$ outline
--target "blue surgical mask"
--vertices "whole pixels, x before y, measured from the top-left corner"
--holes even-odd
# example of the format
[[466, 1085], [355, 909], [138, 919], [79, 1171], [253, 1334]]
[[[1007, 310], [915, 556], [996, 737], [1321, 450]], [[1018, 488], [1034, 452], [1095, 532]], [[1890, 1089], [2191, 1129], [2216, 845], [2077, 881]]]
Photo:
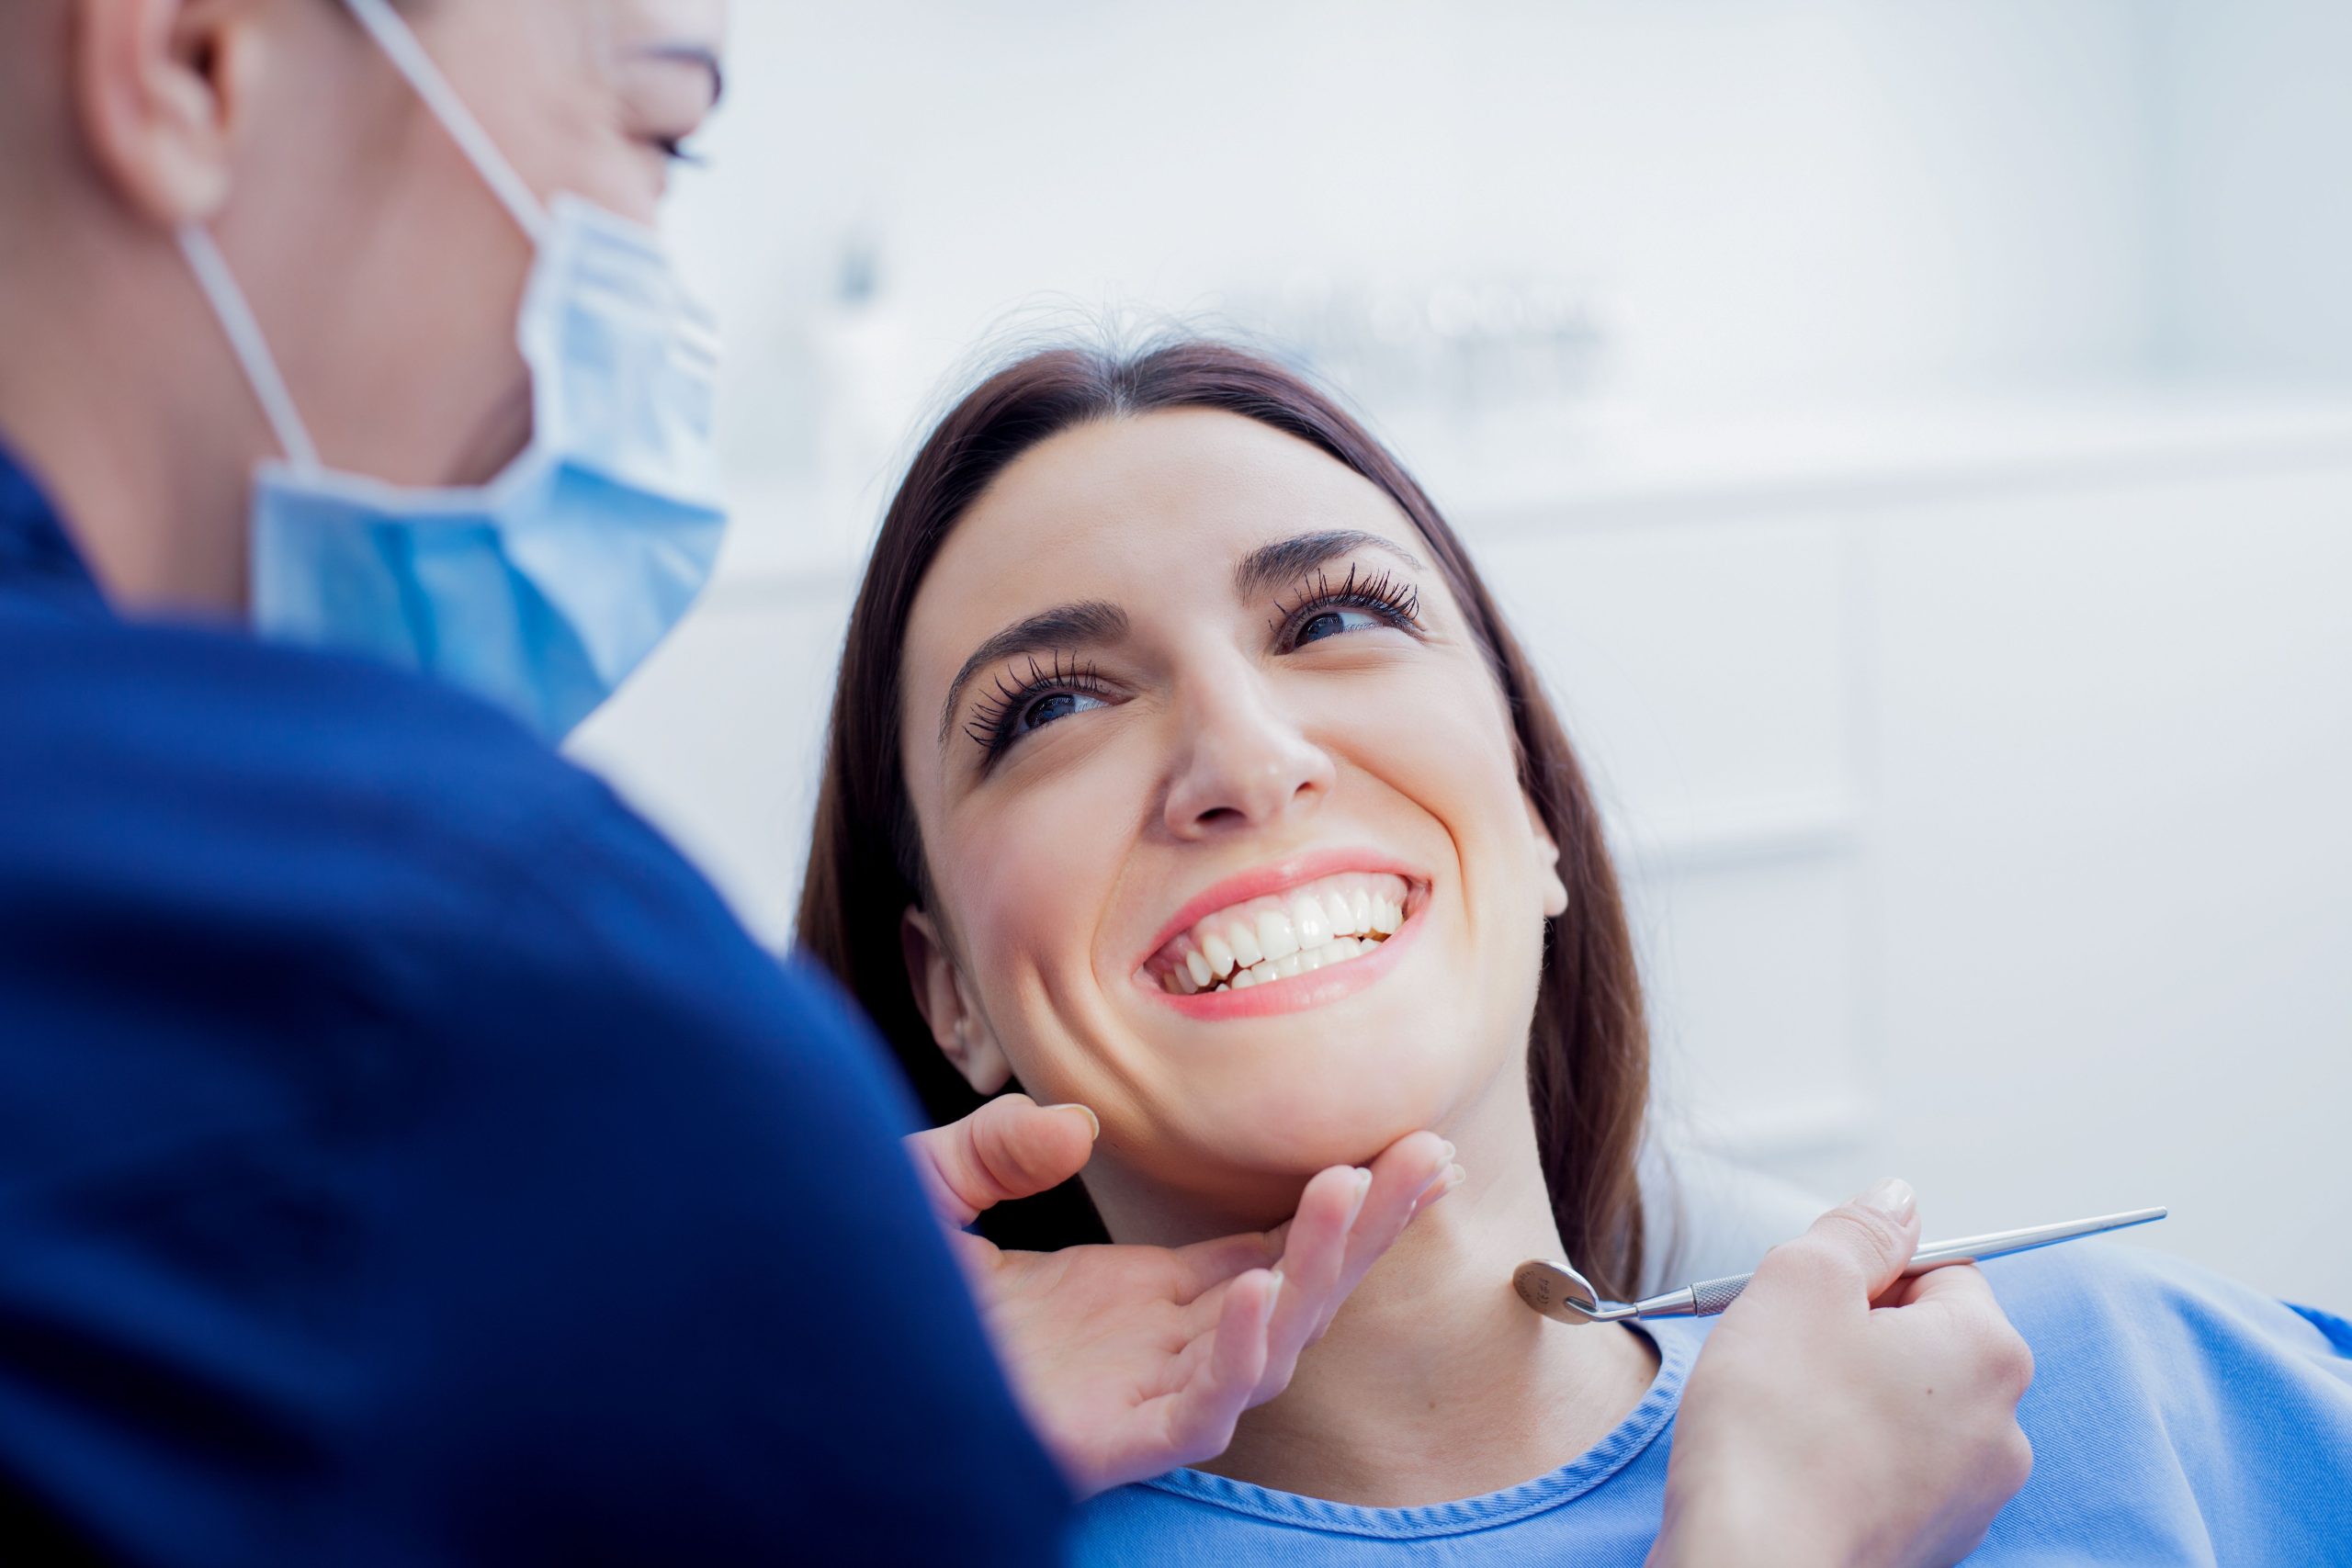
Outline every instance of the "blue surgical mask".
[[515, 713], [549, 739], [560, 739], [599, 705], [681, 619], [709, 576], [725, 525], [712, 430], [717, 339], [650, 231], [571, 196], [542, 205], [503, 159], [385, 0], [344, 0], [458, 143], [537, 248], [520, 313], [517, 341], [532, 378], [533, 433], [527, 448], [492, 482], [476, 488], [415, 489], [329, 469], [321, 463], [242, 292], [208, 233], [191, 227], [180, 240], [287, 457], [256, 471], [251, 528], [253, 625], [266, 637], [362, 653], [449, 680]]

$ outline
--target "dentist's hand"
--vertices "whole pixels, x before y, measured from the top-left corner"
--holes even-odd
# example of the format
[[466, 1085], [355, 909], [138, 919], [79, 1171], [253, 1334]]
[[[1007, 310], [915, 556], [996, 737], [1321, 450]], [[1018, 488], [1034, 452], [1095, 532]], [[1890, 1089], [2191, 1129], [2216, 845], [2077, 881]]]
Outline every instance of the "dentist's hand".
[[2014, 1415], [2032, 1375], [2032, 1356], [1974, 1267], [1944, 1268], [1907, 1280], [1899, 1273], [1917, 1246], [1919, 1224], [1908, 1186], [1890, 1181], [1818, 1220], [1804, 1237], [1774, 1249], [1710, 1336], [1690, 1375], [1673, 1438], [1662, 1532], [1650, 1556], [1651, 1568], [1848, 1565], [1851, 1568], [1943, 1568], [1971, 1552], [2031, 1472], [2031, 1449]]
[[1452, 1145], [1424, 1131], [1397, 1141], [1365, 1168], [1333, 1167], [1308, 1182], [1294, 1219], [1276, 1228], [1174, 1248], [1086, 1245], [1051, 1253], [1008, 1252], [960, 1229], [989, 1206], [1058, 1186], [1086, 1164], [1096, 1131], [1093, 1115], [1080, 1106], [1040, 1107], [1023, 1095], [1005, 1095], [962, 1121], [905, 1140], [960, 1258], [1016, 1395], [1081, 1497], [1221, 1453], [1242, 1411], [1272, 1398], [1286, 1385], [1300, 1351], [1324, 1331], [1340, 1303], [1415, 1214], [1453, 1185]]

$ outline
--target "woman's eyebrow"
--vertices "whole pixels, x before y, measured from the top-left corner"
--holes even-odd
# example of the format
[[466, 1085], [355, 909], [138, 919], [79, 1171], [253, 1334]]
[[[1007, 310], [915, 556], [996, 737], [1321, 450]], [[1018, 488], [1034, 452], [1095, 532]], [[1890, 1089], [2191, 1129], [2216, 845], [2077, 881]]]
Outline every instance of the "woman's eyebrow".
[[1235, 568], [1236, 596], [1246, 600], [1289, 586], [1308, 571], [1358, 549], [1369, 547], [1385, 551], [1416, 570], [1425, 570], [1421, 561], [1411, 553], [1382, 536], [1361, 530], [1328, 530], [1303, 534], [1261, 547], [1241, 558]]
[[1117, 604], [1103, 601], [1085, 601], [1057, 605], [1005, 627], [984, 641], [963, 664], [951, 683], [941, 711], [940, 741], [945, 745], [964, 688], [978, 671], [1012, 657], [1113, 642], [1127, 635], [1129, 619]]

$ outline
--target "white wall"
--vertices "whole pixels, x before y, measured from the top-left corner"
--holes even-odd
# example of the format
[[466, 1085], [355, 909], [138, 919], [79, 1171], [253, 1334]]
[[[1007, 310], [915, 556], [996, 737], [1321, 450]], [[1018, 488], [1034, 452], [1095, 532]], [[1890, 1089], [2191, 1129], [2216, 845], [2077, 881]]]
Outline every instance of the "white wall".
[[1886, 513], [1871, 541], [1867, 674], [1871, 689], [1881, 1123], [1872, 1152], [1899, 1162], [1970, 1231], [2052, 1208], [2093, 1212], [2168, 1202], [2177, 1216], [2143, 1237], [2308, 1302], [2352, 1303], [2352, 1189], [2339, 1150], [2352, 1111], [2352, 444], [2336, 461], [1930, 502]]
[[2342, 381], [2352, 369], [2352, 171], [2351, 6], [2329, 0], [2165, 0], [2150, 9], [2160, 133], [2154, 151], [2159, 175], [2155, 262], [2162, 354], [2167, 364], [2207, 373]]
[[[707, 142], [715, 167], [684, 179], [677, 217], [741, 350], [732, 445], [739, 472], [756, 486], [799, 472], [843, 400], [878, 404], [893, 434], [974, 344], [1042, 300], [1214, 311], [1287, 279], [1413, 285], [1491, 276], [1554, 278], [1589, 297], [1606, 332], [1610, 393], [1647, 403], [1876, 395], [1896, 389], [2127, 374], [2147, 360], [2155, 282], [2143, 263], [2159, 214], [2147, 152], [2155, 87], [2139, 0], [1980, 0], [1960, 6], [1854, 0], [1204, 0], [1180, 7], [1068, 0], [976, 6], [947, 0], [865, 0], [854, 7], [773, 0], [741, 6], [730, 104]], [[879, 247], [884, 323], [858, 339], [879, 389], [812, 389], [798, 373], [827, 362], [830, 297], [843, 248], [854, 241]], [[798, 550], [871, 523], [888, 436], [857, 446], [842, 500], [794, 511]]]

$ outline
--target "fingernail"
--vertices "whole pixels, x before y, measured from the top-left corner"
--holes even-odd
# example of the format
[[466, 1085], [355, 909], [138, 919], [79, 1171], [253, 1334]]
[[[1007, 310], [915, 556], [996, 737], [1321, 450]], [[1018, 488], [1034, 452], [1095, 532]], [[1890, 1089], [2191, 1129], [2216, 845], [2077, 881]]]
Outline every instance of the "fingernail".
[[1444, 1160], [1450, 1163], [1455, 1160], [1457, 1154], [1456, 1145], [1450, 1140], [1445, 1140], [1442, 1145], [1442, 1156]]
[[1463, 1166], [1457, 1163], [1450, 1166], [1447, 1174], [1446, 1188], [1450, 1190], [1466, 1179], [1466, 1171]]
[[1100, 1140], [1101, 1125], [1098, 1115], [1089, 1107], [1081, 1103], [1070, 1102], [1057, 1109], [1075, 1111], [1083, 1115], [1090, 1124], [1090, 1140]]
[[1908, 1223], [1916, 1211], [1916, 1194], [1908, 1183], [1897, 1178], [1888, 1178], [1876, 1184], [1856, 1200], [1859, 1204], [1888, 1215], [1899, 1223]]
[[1360, 1213], [1368, 1196], [1373, 1181], [1373, 1174], [1367, 1168], [1355, 1168], [1355, 1189], [1347, 1223], [1351, 1225]]

